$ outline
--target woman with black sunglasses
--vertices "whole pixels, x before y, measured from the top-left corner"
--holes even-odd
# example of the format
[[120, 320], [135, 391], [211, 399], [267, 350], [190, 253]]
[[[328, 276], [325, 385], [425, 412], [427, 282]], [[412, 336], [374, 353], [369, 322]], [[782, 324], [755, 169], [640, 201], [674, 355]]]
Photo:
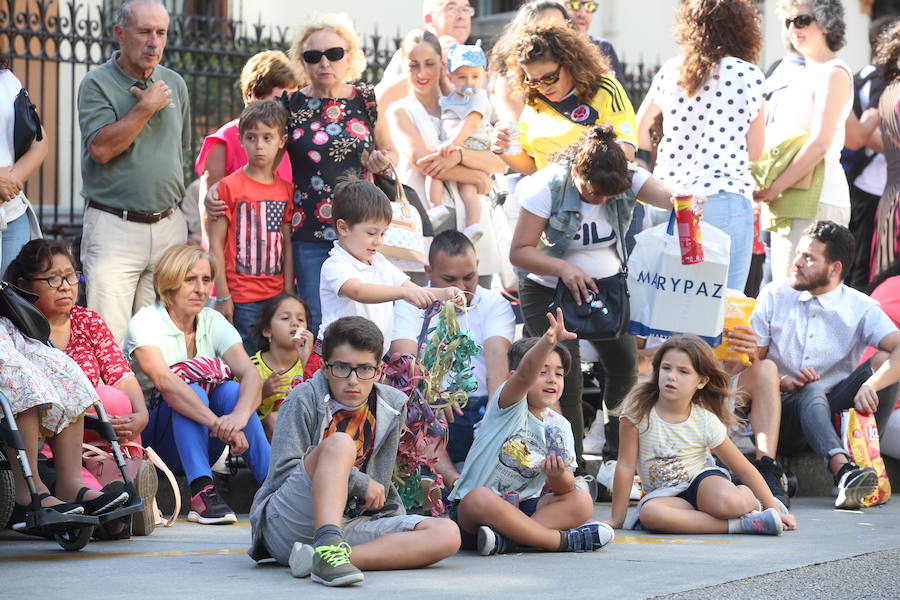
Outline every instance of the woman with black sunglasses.
[[[769, 221], [772, 232], [771, 245], [772, 279], [776, 282], [783, 281], [790, 274], [796, 246], [804, 230], [815, 220], [829, 220], [847, 226], [850, 218], [849, 187], [839, 159], [845, 140], [845, 123], [853, 105], [853, 77], [848, 65], [835, 54], [845, 43], [844, 7], [841, 0], [781, 0], [779, 7], [784, 17], [784, 24], [793, 46], [805, 59], [805, 68], [780, 95], [779, 112], [765, 130], [765, 146], [772, 148], [797, 135], [799, 130], [810, 134], [791, 162], [769, 186], [754, 193], [754, 200], [772, 206], [772, 219], [764, 208], [763, 227]], [[822, 182], [817, 206], [770, 204], [791, 188], [809, 188], [808, 177], [820, 163], [824, 163]]]
[[291, 58], [296, 61], [306, 85], [289, 96], [287, 106], [290, 113], [287, 150], [291, 163], [295, 185], [293, 233], [294, 263], [299, 294], [310, 306], [309, 327], [315, 334], [321, 319], [319, 284], [321, 267], [333, 246], [336, 235], [332, 213], [333, 189], [340, 177], [352, 173], [365, 177], [382, 171], [396, 163], [384, 120], [379, 120], [373, 88], [366, 83], [355, 83], [366, 69], [366, 61], [350, 18], [344, 14], [323, 16], [302, 25], [291, 47]]
[[[520, 117], [518, 133], [495, 127], [491, 148], [515, 171], [527, 175], [548, 165], [550, 155], [566, 148], [577, 141], [588, 126], [607, 123], [612, 125], [627, 158], [633, 159], [637, 143], [637, 131], [633, 107], [619, 82], [612, 76], [609, 62], [586, 37], [568, 26], [544, 20], [535, 22], [519, 29], [510, 44], [507, 60], [507, 74], [512, 91], [524, 97], [526, 105]], [[517, 134], [521, 141], [523, 151], [514, 154], [506, 153]]]

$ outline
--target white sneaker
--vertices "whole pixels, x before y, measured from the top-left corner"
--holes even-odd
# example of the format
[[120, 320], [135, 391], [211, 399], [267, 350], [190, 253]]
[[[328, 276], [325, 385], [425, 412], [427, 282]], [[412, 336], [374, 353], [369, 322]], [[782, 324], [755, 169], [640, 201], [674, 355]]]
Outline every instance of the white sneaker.
[[438, 205], [428, 210], [427, 214], [432, 225], [435, 229], [439, 227], [451, 217], [450, 213], [448, 208], [444, 205]]
[[231, 449], [226, 445], [217, 461], [212, 465], [211, 470], [215, 473], [225, 475], [229, 475], [230, 473], [227, 463], [227, 458]]
[[602, 455], [603, 446], [605, 445], [605, 431], [604, 414], [602, 410], [598, 410], [595, 418], [585, 436], [583, 442], [583, 454], [598, 455]]
[[464, 228], [463, 233], [471, 240], [473, 244], [478, 242], [483, 236], [483, 228], [479, 223], [475, 223]]
[[[596, 478], [597, 482], [605, 487], [611, 495], [613, 491], [613, 485], [616, 467], [616, 461], [611, 460], [609, 461], [604, 461], [601, 465]], [[642, 492], [639, 484], [635, 482], [632, 486], [630, 494], [630, 500], [640, 500], [642, 496]]]

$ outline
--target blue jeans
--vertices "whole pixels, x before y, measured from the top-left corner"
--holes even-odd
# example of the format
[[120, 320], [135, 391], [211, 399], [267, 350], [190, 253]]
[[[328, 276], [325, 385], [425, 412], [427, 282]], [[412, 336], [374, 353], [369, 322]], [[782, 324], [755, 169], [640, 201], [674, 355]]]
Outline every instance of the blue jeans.
[[704, 212], [703, 220], [729, 235], [731, 239], [730, 261], [728, 273], [728, 288], [743, 291], [751, 265], [753, 236], [753, 215], [751, 201], [747, 198], [739, 194], [723, 192], [708, 197], [707, 203], [703, 206]]
[[310, 311], [308, 318], [308, 327], [313, 336], [317, 335], [322, 315], [320, 297], [320, 278], [322, 265], [327, 258], [333, 246], [333, 242], [307, 242], [294, 240], [292, 244], [293, 248], [295, 276], [297, 281], [298, 295], [306, 301]]
[[457, 463], [465, 460], [474, 440], [474, 427], [484, 416], [488, 396], [473, 396], [468, 399], [462, 415], [454, 415], [454, 422], [448, 425], [449, 435], [446, 449], [452, 462]]
[[[799, 451], [807, 444], [826, 461], [836, 454], [846, 454], [843, 443], [834, 426], [834, 416], [842, 411], [854, 407], [853, 399], [861, 386], [873, 373], [870, 359], [858, 367], [845, 379], [830, 390], [826, 390], [819, 382], [809, 383], [793, 393], [782, 393], [782, 413], [779, 438], [782, 453], [789, 454]], [[879, 402], [875, 417], [878, 430], [884, 432], [897, 398], [898, 384], [894, 383], [878, 392]]]
[[29, 241], [31, 236], [29, 219], [27, 212], [19, 217], [7, 223], [7, 229], [0, 233], [0, 238], [2, 238], [2, 246], [0, 246], [0, 278], [4, 275], [8, 266], [17, 255], [23, 246]]
[[258, 317], [266, 300], [261, 301], [240, 303], [234, 302], [233, 325], [241, 336], [245, 350], [249, 356], [253, 356], [258, 350], [259, 342], [253, 330]]
[[[184, 473], [189, 483], [203, 476], [212, 477], [211, 465], [221, 456], [225, 443], [217, 438], [211, 437], [208, 428], [172, 410], [164, 400], [159, 405], [150, 411], [149, 422], [142, 434], [143, 443], [154, 448], [167, 465], [176, 473]], [[248, 421], [246, 427], [242, 430], [250, 447], [243, 455], [256, 480], [261, 483], [267, 474], [271, 449], [260, 421], [254, 412]], [[239, 384], [234, 381], [226, 381], [216, 387], [209, 397], [203, 388], [195, 384], [189, 386], [217, 417], [232, 413], [238, 400]]]

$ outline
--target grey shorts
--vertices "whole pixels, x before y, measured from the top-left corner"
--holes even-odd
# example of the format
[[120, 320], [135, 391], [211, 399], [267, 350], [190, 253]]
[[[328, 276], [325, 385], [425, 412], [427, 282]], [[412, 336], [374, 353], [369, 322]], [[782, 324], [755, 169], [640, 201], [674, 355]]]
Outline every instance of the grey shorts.
[[[279, 563], [287, 564], [294, 541], [311, 545], [316, 531], [313, 512], [312, 482], [302, 460], [294, 471], [276, 492], [271, 495], [265, 509], [265, 516], [261, 523], [262, 537], [269, 552]], [[390, 533], [410, 531], [427, 518], [419, 515], [402, 515], [382, 518], [364, 516], [351, 519], [344, 518], [341, 523], [345, 539], [351, 546], [367, 543]]]

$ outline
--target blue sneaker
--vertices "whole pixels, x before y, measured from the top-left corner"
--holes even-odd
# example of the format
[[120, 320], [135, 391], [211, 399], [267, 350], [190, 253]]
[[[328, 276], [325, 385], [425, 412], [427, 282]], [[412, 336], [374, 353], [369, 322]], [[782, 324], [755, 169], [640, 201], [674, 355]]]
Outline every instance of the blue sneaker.
[[480, 526], [477, 537], [477, 550], [480, 555], [485, 556], [505, 553], [510, 549], [512, 545], [506, 537], [487, 526]]
[[740, 517], [742, 533], [749, 534], [780, 536], [784, 527], [778, 509], [771, 508], [761, 511], [754, 511]]
[[612, 542], [615, 538], [614, 530], [608, 524], [600, 522], [592, 522], [567, 531], [569, 551], [581, 553], [582, 552], [595, 551], [600, 549]]

